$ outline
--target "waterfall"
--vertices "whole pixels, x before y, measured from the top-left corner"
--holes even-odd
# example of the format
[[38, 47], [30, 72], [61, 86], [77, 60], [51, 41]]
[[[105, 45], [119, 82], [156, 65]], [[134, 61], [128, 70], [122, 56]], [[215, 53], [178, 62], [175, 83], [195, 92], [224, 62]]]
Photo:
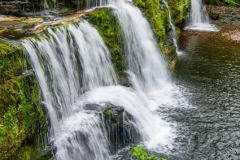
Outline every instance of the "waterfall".
[[[101, 160], [109, 159], [111, 154], [110, 149], [111, 146], [102, 112], [106, 109], [106, 104], [111, 104], [117, 107], [122, 107], [128, 116], [130, 114], [130, 122], [137, 134], [143, 142], [146, 146], [156, 148], [162, 151], [171, 147], [172, 139], [174, 139], [173, 129], [171, 125], [163, 120], [155, 112], [159, 105], [169, 106], [176, 105], [172, 95], [177, 90], [172, 83], [167, 70], [165, 61], [161, 54], [149, 24], [137, 7], [130, 3], [124, 1], [116, 0], [111, 2], [103, 1], [90, 1], [86, 2], [89, 7], [108, 4], [112, 8], [121, 25], [124, 42], [123, 41], [128, 76], [134, 88], [129, 88], [119, 85], [117, 78], [112, 65], [109, 51], [96, 29], [91, 26], [88, 22], [84, 21], [77, 24], [71, 24], [47, 30], [46, 32], [35, 37], [23, 40], [23, 44], [30, 58], [31, 64], [34, 70], [42, 92], [42, 102], [47, 109], [50, 121], [49, 142], [57, 148], [54, 158], [58, 160], [63, 160], [67, 159], [72, 160], [84, 159]], [[98, 106], [93, 109], [87, 105], [95, 104]]]
[[94, 7], [107, 5], [109, 0], [87, 0], [85, 1], [86, 5], [86, 8], [89, 8]]
[[193, 30], [210, 31], [218, 31], [218, 29], [214, 26], [216, 25], [210, 24], [207, 12], [205, 6], [202, 5], [202, 0], [191, 0], [191, 9], [187, 25], [185, 28], [187, 30]]
[[168, 4], [166, 0], [163, 0], [163, 2], [167, 8], [169, 17], [169, 22], [172, 29], [172, 37], [174, 45], [176, 49], [176, 51], [178, 55], [182, 54], [182, 53], [179, 49], [177, 41], [177, 38], [176, 29], [172, 22], [171, 10], [170, 9]]
[[120, 1], [111, 4], [119, 21], [123, 31], [124, 43], [124, 49], [127, 59], [128, 72], [131, 79], [133, 85], [135, 89], [139, 89], [145, 92], [153, 91], [156, 88], [164, 86], [170, 79], [167, 73], [166, 64], [162, 56], [161, 55], [161, 51], [157, 48], [157, 44], [152, 31], [149, 24], [142, 14], [140, 10], [136, 7], [130, 4]]
[[45, 15], [49, 15], [49, 6], [47, 2], [47, 0], [44, 0], [43, 4], [44, 14]]
[[110, 55], [108, 50], [97, 31], [86, 22], [83, 22], [78, 25], [71, 24], [67, 28], [61, 27], [55, 30], [49, 28], [47, 34], [38, 37], [23, 41], [23, 44], [29, 54], [30, 58], [43, 94], [43, 102], [46, 106], [48, 110], [51, 124], [51, 137], [55, 137], [55, 136], [59, 130], [60, 121], [68, 117], [72, 114], [71, 105], [75, 103], [77, 99], [82, 93], [100, 86], [111, 85], [117, 84], [116, 77], [110, 59]]

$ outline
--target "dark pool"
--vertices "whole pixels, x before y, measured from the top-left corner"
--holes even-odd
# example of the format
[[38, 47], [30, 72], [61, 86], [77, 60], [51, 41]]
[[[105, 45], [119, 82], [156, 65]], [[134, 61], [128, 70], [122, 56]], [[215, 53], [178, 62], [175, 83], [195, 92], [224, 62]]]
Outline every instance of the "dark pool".
[[179, 56], [178, 63], [176, 67], [175, 78], [177, 85], [184, 87], [187, 91], [186, 96], [190, 103], [194, 107], [186, 107], [182, 106], [172, 110], [170, 116], [171, 120], [177, 123], [179, 135], [176, 140], [177, 148], [174, 153], [178, 158], [176, 159], [213, 160], [211, 159], [235, 160], [240, 159], [240, 44], [229, 40], [221, 36], [221, 33], [208, 33], [194, 32], [183, 32], [179, 40], [180, 49], [184, 51], [184, 54]]

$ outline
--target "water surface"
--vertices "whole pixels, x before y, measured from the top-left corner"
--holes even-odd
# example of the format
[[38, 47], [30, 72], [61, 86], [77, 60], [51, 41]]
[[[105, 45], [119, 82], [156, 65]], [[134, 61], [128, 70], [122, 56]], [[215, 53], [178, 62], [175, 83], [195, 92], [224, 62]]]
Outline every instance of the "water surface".
[[[188, 31], [190, 32], [183, 32], [179, 40], [180, 48], [185, 53], [179, 57], [175, 75], [177, 84], [186, 89], [185, 95], [192, 107], [186, 106], [180, 106], [177, 108], [171, 110], [170, 116], [172, 120], [178, 124], [179, 137], [176, 140], [177, 149], [173, 151], [178, 157], [177, 159], [232, 159], [236, 160], [240, 158], [240, 81], [239, 77], [240, 73], [240, 44], [229, 40], [220, 35], [223, 33], [205, 33]], [[222, 26], [222, 32], [232, 28], [229, 26]]]

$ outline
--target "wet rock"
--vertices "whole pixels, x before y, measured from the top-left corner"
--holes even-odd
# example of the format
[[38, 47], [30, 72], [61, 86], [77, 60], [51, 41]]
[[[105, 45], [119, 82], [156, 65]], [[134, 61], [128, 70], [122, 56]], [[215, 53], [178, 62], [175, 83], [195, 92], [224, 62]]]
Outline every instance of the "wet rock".
[[86, 104], [83, 108], [84, 110], [88, 110], [95, 111], [99, 112], [102, 117], [103, 122], [105, 129], [106, 130], [108, 139], [110, 143], [110, 149], [111, 153], [116, 153], [117, 150], [123, 148], [128, 145], [136, 143], [141, 141], [141, 138], [135, 126], [134, 119], [128, 112], [126, 112], [122, 106], [116, 106], [110, 103], [106, 103], [105, 105], [93, 104]]
[[97, 104], [86, 104], [84, 107], [83, 105], [83, 109], [87, 110], [91, 110], [101, 112], [103, 112], [103, 109], [101, 105]]
[[116, 106], [110, 103], [106, 103], [105, 105], [93, 104], [87, 104], [83, 106], [83, 109], [86, 110], [96, 111], [99, 112], [102, 117], [103, 123], [106, 130], [107, 131], [108, 139], [110, 143], [111, 147], [110, 146], [111, 152], [112, 153], [116, 153], [117, 150], [123, 148], [128, 145], [134, 143], [140, 142], [141, 138], [137, 130], [134, 125], [134, 118], [127, 112], [126, 112], [122, 106]]
[[31, 159], [38, 160], [47, 160], [45, 159], [52, 160], [53, 158], [53, 156], [57, 149], [56, 147], [48, 146], [46, 148], [31, 158]]
[[107, 131], [108, 137], [111, 144], [111, 146], [110, 148], [112, 153], [116, 152], [117, 150], [126, 146], [130, 144], [139, 142], [140, 141], [140, 137], [135, 127], [134, 126], [134, 120], [132, 116], [124, 110], [124, 108], [119, 106], [115, 106], [111, 104], [106, 104], [106, 107], [109, 108], [105, 110], [103, 115], [104, 119], [105, 127]]
[[56, 5], [56, 1], [52, 1], [48, 1], [48, 8], [44, 7], [44, 5], [43, 1], [28, 0], [22, 0], [10, 1], [4, 0], [6, 1], [0, 1], [0, 14], [3, 15], [9, 15], [28, 16], [33, 16], [45, 14], [45, 13], [41, 12], [45, 10], [43, 9], [46, 8], [50, 14], [55, 15], [55, 13], [59, 15], [60, 14], [64, 14], [76, 11], [76, 10], [83, 9], [85, 5], [83, 0], [75, 1], [77, 0], [68, 0], [70, 1], [63, 0], [59, 0], [57, 1], [58, 3]]
[[119, 84], [124, 86], [128, 86], [126, 87], [131, 86], [130, 82], [129, 82], [127, 77], [125, 76], [120, 76], [119, 79]]
[[209, 13], [209, 17], [213, 20], [216, 20], [222, 22], [220, 23], [224, 23], [236, 25], [240, 25], [240, 18], [237, 17], [240, 17], [240, 8], [227, 7], [223, 6], [214, 6], [210, 5], [206, 7], [208, 8], [207, 9]]
[[210, 13], [209, 16], [212, 20], [218, 20], [219, 18], [219, 14], [215, 13]]

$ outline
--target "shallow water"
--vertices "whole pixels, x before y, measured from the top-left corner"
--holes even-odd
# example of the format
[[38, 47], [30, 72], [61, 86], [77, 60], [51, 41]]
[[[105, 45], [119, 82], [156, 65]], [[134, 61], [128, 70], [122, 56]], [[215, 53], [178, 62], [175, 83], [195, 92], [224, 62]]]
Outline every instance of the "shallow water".
[[179, 40], [180, 49], [185, 53], [179, 56], [178, 63], [176, 67], [175, 80], [178, 86], [185, 88], [185, 96], [193, 107], [185, 106], [180, 106], [174, 109], [166, 109], [160, 112], [170, 113], [170, 120], [177, 123], [178, 137], [175, 142], [176, 149], [171, 152], [178, 157], [177, 159], [230, 159], [240, 159], [240, 81], [239, 77], [240, 73], [240, 44], [227, 40], [218, 33], [184, 32], [183, 32]]

